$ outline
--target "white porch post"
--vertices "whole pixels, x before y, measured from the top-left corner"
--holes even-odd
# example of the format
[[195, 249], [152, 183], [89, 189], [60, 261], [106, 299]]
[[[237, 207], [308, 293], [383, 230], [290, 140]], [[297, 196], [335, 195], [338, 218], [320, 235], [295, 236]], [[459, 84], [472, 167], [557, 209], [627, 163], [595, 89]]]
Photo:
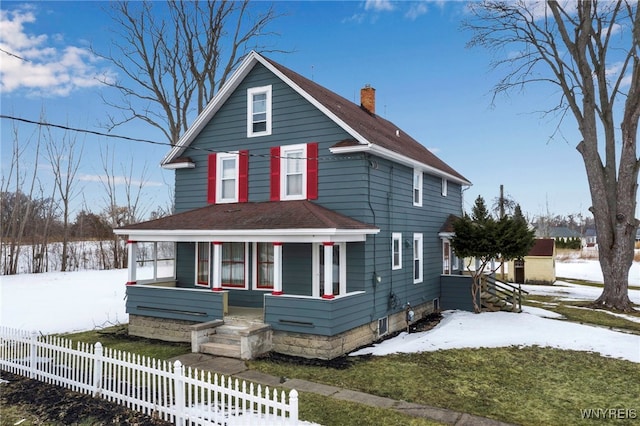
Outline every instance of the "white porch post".
[[274, 267], [273, 288], [272, 295], [279, 295], [283, 294], [282, 283], [282, 242], [273, 242], [274, 254]]
[[136, 250], [137, 244], [136, 246], [136, 241], [130, 240], [127, 241], [128, 251], [128, 263], [127, 261], [128, 279], [126, 285], [135, 285], [136, 283]]
[[333, 248], [334, 242], [323, 242], [324, 254], [324, 289], [323, 293], [322, 298], [327, 299], [332, 299], [336, 296], [333, 295]]
[[221, 277], [222, 261], [222, 242], [213, 242], [213, 251], [212, 274], [212, 291], [221, 291], [222, 289]]

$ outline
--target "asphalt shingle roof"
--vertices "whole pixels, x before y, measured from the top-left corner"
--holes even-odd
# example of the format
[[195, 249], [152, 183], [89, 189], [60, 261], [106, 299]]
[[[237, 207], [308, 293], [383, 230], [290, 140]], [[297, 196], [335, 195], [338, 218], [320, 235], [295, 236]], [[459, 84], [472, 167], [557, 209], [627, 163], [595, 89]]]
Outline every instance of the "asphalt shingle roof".
[[256, 230], [271, 229], [320, 229], [365, 230], [378, 229], [377, 227], [361, 222], [306, 200], [299, 201], [234, 203], [226, 204], [214, 204], [162, 218], [122, 227], [121, 230]]

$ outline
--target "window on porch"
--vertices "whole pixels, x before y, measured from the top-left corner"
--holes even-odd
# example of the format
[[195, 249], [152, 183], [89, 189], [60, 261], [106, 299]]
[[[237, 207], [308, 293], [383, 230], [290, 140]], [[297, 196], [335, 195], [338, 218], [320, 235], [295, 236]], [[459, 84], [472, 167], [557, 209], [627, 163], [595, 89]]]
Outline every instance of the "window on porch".
[[196, 267], [197, 275], [196, 284], [202, 286], [209, 286], [209, 275], [210, 253], [210, 244], [207, 242], [197, 242], [197, 249], [196, 259], [197, 264]]
[[221, 271], [222, 287], [239, 288], [246, 288], [246, 245], [242, 242], [230, 242], [222, 244], [222, 269]]
[[175, 273], [174, 269], [175, 259], [175, 244], [172, 242], [136, 242], [135, 252], [136, 270], [137, 281], [149, 281], [170, 280], [174, 279]]
[[273, 243], [256, 243], [255, 248], [256, 258], [255, 262], [256, 266], [256, 277], [255, 288], [258, 289], [272, 290], [274, 287], [274, 247]]

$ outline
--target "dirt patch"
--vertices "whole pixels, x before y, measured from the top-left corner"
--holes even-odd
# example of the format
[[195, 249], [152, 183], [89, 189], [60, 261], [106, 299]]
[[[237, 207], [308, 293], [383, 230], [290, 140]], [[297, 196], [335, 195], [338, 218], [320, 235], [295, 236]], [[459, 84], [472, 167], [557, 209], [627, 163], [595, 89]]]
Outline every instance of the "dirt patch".
[[[356, 363], [370, 358], [372, 355], [352, 356], [342, 356], [331, 360], [313, 359], [293, 356], [272, 352], [262, 358], [267, 359], [272, 362], [287, 364], [317, 366], [342, 370], [350, 367]], [[438, 324], [442, 319], [442, 315], [438, 312], [426, 315], [422, 318], [412, 323], [409, 327], [409, 333], [422, 332], [430, 330]], [[377, 343], [394, 337], [407, 330], [405, 329], [384, 336], [375, 343]]]
[[165, 426], [172, 425], [172, 423], [151, 417], [100, 398], [95, 398], [89, 395], [77, 393], [61, 387], [55, 386], [6, 372], [0, 372], [0, 377], [8, 383], [0, 383], [0, 406], [5, 407], [14, 406], [20, 408], [22, 412], [29, 412], [34, 417], [29, 419], [32, 424], [43, 424], [68, 425], [81, 423], [95, 425], [114, 424], [148, 426]]

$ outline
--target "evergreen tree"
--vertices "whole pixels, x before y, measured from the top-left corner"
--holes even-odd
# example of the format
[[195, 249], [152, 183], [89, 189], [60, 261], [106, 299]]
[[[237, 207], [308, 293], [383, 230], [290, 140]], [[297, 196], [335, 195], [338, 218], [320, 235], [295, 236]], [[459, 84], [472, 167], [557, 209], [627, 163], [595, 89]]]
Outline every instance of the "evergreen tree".
[[480, 195], [476, 200], [470, 216], [466, 215], [455, 221], [453, 225], [455, 234], [451, 242], [453, 248], [457, 256], [461, 258], [474, 258], [479, 262], [479, 266], [473, 271], [467, 266], [473, 277], [472, 292], [472, 299], [475, 312], [481, 312], [478, 303], [478, 295], [483, 283], [486, 269], [492, 260], [501, 258], [501, 263], [510, 260], [523, 258], [529, 251], [534, 243], [534, 232], [528, 229], [527, 223], [523, 216], [519, 206], [517, 206], [513, 216], [506, 216], [497, 221], [489, 214], [483, 199]]

